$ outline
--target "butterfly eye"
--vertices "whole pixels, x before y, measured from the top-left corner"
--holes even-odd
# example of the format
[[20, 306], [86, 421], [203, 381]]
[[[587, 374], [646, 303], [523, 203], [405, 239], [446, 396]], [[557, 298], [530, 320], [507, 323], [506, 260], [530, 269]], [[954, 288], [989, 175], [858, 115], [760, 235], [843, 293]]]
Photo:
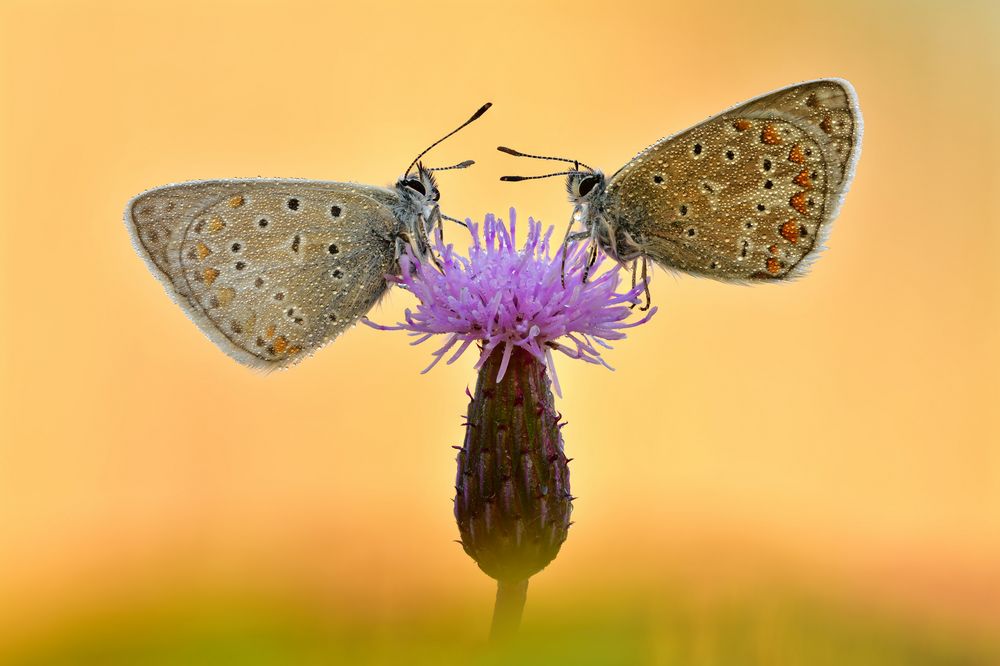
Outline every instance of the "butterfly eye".
[[587, 176], [582, 179], [579, 184], [579, 196], [585, 196], [596, 186], [599, 181], [599, 177], [595, 176]]
[[435, 202], [440, 200], [440, 192], [436, 188], [433, 192], [433, 199]]
[[413, 179], [408, 179], [403, 182], [404, 185], [410, 189], [413, 190], [422, 196], [426, 196], [426, 190], [423, 185], [419, 180]]

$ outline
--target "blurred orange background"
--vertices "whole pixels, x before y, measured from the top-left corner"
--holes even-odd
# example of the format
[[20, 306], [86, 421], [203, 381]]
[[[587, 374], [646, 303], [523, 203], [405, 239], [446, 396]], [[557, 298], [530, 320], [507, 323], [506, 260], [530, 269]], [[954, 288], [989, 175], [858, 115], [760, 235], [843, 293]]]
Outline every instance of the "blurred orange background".
[[[421, 375], [433, 346], [409, 348], [405, 336], [358, 327], [292, 370], [264, 376], [239, 366], [214, 347], [170, 300], [133, 251], [121, 217], [127, 199], [152, 186], [189, 179], [267, 176], [391, 183], [415, 154], [488, 100], [496, 106], [481, 120], [433, 152], [434, 166], [474, 158], [475, 168], [440, 175], [445, 214], [475, 218], [511, 207], [562, 228], [570, 211], [560, 182], [500, 183], [503, 173], [539, 173], [537, 164], [498, 154], [496, 144], [573, 157], [612, 172], [650, 143], [743, 100], [798, 81], [825, 76], [845, 77], [857, 87], [866, 129], [857, 177], [823, 255], [808, 277], [793, 284], [744, 288], [657, 273], [653, 287], [660, 314], [606, 355], [616, 372], [558, 359], [576, 506], [574, 527], [558, 561], [532, 581], [525, 626], [573, 599], [621, 598], [638, 607], [657, 606], [675, 585], [711, 596], [788, 587], [853, 607], [971, 637], [1000, 631], [1000, 217], [995, 197], [1000, 189], [1000, 5], [991, 2], [687, 3], [636, 2], [396, 3], [263, 2], [7, 2], [0, 4], [0, 643], [15, 643], [79, 616], [185, 594], [291, 597], [386, 623], [435, 609], [469, 608], [469, 635], [487, 627], [494, 586], [457, 547], [450, 497], [473, 358]], [[395, 323], [412, 299], [395, 290], [371, 318]]]

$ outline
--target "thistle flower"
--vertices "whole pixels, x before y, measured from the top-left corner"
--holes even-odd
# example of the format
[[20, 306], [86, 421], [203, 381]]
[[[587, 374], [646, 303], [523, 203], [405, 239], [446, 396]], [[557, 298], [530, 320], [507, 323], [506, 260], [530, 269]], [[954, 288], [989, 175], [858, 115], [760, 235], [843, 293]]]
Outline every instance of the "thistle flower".
[[620, 293], [621, 265], [603, 273], [598, 272], [605, 258], [602, 254], [589, 270], [590, 280], [584, 281], [587, 248], [585, 244], [573, 244], [566, 253], [564, 271], [562, 249], [551, 251], [552, 226], [543, 235], [541, 224], [529, 218], [527, 239], [522, 249], [516, 248], [516, 214], [511, 208], [509, 227], [492, 215], [486, 215], [481, 239], [478, 225], [469, 221], [472, 244], [467, 258], [455, 253], [453, 247], [437, 240], [435, 249], [441, 257], [440, 268], [429, 262], [418, 263], [410, 254], [401, 257], [401, 275], [390, 278], [409, 289], [420, 301], [415, 311], [405, 310], [405, 321], [393, 326], [371, 325], [382, 330], [406, 330], [417, 339], [411, 344], [420, 344], [437, 335], [448, 335], [446, 342], [432, 354], [435, 360], [423, 371], [427, 372], [452, 351], [447, 363], [454, 363], [474, 342], [481, 342], [481, 353], [475, 369], [480, 369], [495, 349], [503, 349], [497, 380], [502, 381], [514, 348], [522, 348], [549, 368], [557, 394], [561, 394], [551, 352], [555, 349], [569, 357], [610, 367], [602, 358], [599, 348], [610, 349], [609, 341], [625, 338], [624, 330], [646, 322], [657, 310], [653, 308], [642, 318], [629, 322], [630, 308], [645, 288], [641, 285]]
[[550, 251], [551, 227], [543, 234], [540, 224], [529, 218], [527, 239], [521, 249], [517, 248], [515, 211], [510, 209], [510, 227], [488, 214], [480, 236], [478, 225], [469, 222], [472, 244], [467, 258], [457, 254], [438, 237], [434, 250], [441, 256], [438, 264], [417, 262], [410, 254], [401, 258], [401, 276], [394, 278], [420, 299], [415, 311], [405, 311], [405, 321], [393, 326], [370, 325], [383, 330], [404, 330], [415, 336], [417, 345], [438, 334], [448, 336], [425, 373], [449, 354], [448, 363], [454, 362], [474, 343], [479, 343], [478, 378], [468, 407], [465, 439], [457, 457], [455, 515], [465, 552], [498, 584], [493, 629], [494, 639], [511, 635], [519, 624], [529, 578], [554, 560], [567, 536], [572, 508], [568, 462], [563, 448], [561, 415], [556, 410], [551, 386], [556, 387], [552, 350], [570, 357], [607, 366], [598, 349], [626, 336], [623, 330], [646, 322], [656, 310], [630, 322], [631, 306], [642, 293], [643, 284], [619, 293], [621, 266], [599, 273], [603, 255], [589, 270], [592, 279], [584, 280], [588, 248], [578, 244], [567, 249], [564, 270], [562, 251]]

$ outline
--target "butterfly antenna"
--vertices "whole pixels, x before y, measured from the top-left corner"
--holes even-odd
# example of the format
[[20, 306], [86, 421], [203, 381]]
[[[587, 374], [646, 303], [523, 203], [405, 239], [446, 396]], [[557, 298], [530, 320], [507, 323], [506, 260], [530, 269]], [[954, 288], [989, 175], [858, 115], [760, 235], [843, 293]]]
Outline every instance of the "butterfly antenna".
[[457, 164], [447, 167], [430, 168], [425, 170], [432, 172], [459, 169], [464, 169], [476, 163], [472, 160], [466, 160]]
[[550, 177], [572, 175], [578, 175], [586, 173], [576, 170], [572, 170], [570, 171], [558, 172], [534, 176], [502, 176], [499, 180], [507, 182], [516, 182], [528, 180], [548, 178]]
[[524, 157], [536, 159], [565, 162], [574, 164], [577, 169], [581, 166], [593, 172], [593, 168], [577, 160], [552, 156], [544, 156], [524, 153], [520, 151], [504, 146], [498, 146], [497, 150], [504, 153], [517, 157]]
[[430, 145], [424, 150], [413, 160], [404, 173], [408, 174], [412, 168], [420, 159], [424, 155], [436, 146], [462, 129], [479, 118], [492, 106], [492, 102], [488, 102], [481, 107], [466, 121], [458, 127]]

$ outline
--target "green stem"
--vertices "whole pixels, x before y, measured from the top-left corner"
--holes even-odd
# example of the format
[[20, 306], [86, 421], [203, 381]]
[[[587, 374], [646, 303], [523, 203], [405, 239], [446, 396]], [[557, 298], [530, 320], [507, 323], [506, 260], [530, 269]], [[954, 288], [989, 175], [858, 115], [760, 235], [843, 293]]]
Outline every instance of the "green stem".
[[490, 638], [493, 643], [504, 642], [511, 639], [517, 632], [520, 625], [527, 594], [528, 578], [520, 581], [498, 581], [496, 598]]

